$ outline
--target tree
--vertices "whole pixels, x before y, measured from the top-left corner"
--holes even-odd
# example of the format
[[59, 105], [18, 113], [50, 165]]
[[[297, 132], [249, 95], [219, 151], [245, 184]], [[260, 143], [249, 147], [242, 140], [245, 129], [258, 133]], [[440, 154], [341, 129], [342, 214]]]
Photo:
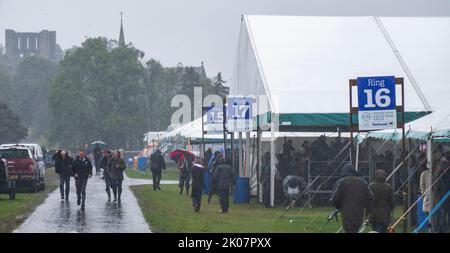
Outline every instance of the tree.
[[219, 71], [217, 75], [213, 80], [213, 84], [212, 85], [215, 93], [220, 96], [223, 97], [225, 97], [229, 92], [229, 88], [225, 86], [226, 81], [223, 80], [221, 71], [220, 73]]
[[14, 76], [11, 96], [15, 98], [10, 104], [11, 108], [16, 112], [21, 119], [24, 125], [30, 129], [29, 137], [34, 140], [41, 138], [48, 135], [49, 123], [49, 113], [48, 106], [49, 86], [54, 80], [58, 70], [58, 64], [45, 58], [34, 56], [30, 56], [23, 59], [18, 65]]
[[148, 128], [148, 122], [146, 118], [146, 107], [142, 105], [147, 101], [144, 92], [144, 67], [141, 62], [144, 53], [131, 46], [121, 47], [109, 47], [110, 43], [104, 38], [91, 38], [82, 43], [82, 47], [73, 49], [67, 52], [64, 58], [60, 63], [60, 70], [55, 81], [51, 87], [49, 103], [52, 115], [51, 134], [51, 142], [70, 147], [78, 147], [97, 139], [105, 141], [112, 148], [132, 147], [137, 148], [142, 144], [142, 135]]
[[4, 103], [8, 105], [10, 105], [11, 101], [13, 101], [12, 86], [12, 78], [11, 76], [5, 68], [0, 65], [0, 103]]
[[11, 143], [18, 142], [27, 136], [27, 129], [23, 126], [20, 123], [19, 117], [12, 112], [6, 104], [0, 102], [0, 143]]

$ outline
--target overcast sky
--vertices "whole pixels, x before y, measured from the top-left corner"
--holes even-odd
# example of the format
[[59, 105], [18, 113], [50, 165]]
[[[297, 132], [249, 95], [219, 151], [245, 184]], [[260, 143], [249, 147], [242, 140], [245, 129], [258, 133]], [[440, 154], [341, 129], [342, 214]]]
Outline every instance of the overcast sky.
[[124, 27], [126, 40], [145, 52], [147, 59], [156, 58], [166, 66], [173, 66], [180, 62], [186, 65], [198, 65], [204, 61], [208, 76], [212, 76], [222, 71], [226, 80], [231, 77], [239, 31], [241, 14], [294, 15], [338, 15], [365, 16], [369, 15], [390, 16], [450, 16], [450, 0], [348, 0], [344, 1], [336, 0], [156, 0], [30, 0], [0, 0], [0, 44], [4, 45], [4, 29], [12, 29], [22, 32], [37, 32], [44, 29], [57, 30], [57, 42], [64, 49], [80, 44], [85, 38], [101, 36], [118, 39], [120, 22], [120, 11], [124, 12]]

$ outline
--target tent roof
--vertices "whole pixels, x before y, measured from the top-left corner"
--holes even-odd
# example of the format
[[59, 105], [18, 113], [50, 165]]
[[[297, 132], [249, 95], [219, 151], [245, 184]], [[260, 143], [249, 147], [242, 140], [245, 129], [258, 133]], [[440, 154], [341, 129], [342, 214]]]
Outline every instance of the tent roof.
[[[348, 113], [349, 109], [348, 80], [363, 76], [393, 75], [405, 78], [405, 111], [424, 111], [424, 106], [378, 25], [373, 17], [326, 17], [304, 16], [262, 16], [244, 15], [242, 23], [237, 55], [235, 72], [229, 95], [267, 95], [269, 99], [270, 109], [260, 108], [256, 110], [259, 115], [267, 111], [279, 114], [294, 113]], [[433, 110], [439, 110], [447, 105], [447, 97], [450, 92], [450, 46], [450, 17], [381, 17], [380, 19]]]
[[[190, 138], [194, 140], [201, 140], [202, 134], [201, 117], [165, 134], [161, 139], [169, 138], [179, 136], [185, 138]], [[337, 137], [339, 133], [333, 132], [279, 132], [274, 132], [274, 137], [277, 138], [286, 136], [287, 137], [318, 137], [322, 135], [329, 137]], [[204, 137], [206, 142], [216, 141], [217, 142], [223, 142], [223, 134], [205, 134]], [[262, 132], [262, 139], [270, 139], [270, 132]], [[350, 137], [349, 133], [341, 133], [341, 137]], [[257, 133], [255, 132], [251, 132], [251, 137]], [[245, 140], [245, 133], [243, 136]], [[205, 124], [205, 130], [206, 128], [206, 122]]]

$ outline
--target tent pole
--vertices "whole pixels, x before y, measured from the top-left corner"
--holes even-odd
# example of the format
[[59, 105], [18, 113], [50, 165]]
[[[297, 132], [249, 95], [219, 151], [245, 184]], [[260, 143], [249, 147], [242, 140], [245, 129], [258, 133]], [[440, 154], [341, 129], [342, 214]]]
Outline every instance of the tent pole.
[[355, 170], [358, 171], [359, 160], [359, 156], [360, 144], [361, 143], [357, 142], [356, 152], [355, 163]]
[[235, 154], [234, 149], [235, 151], [234, 142], [234, 132], [231, 132], [231, 144], [230, 142], [231, 149], [231, 153], [230, 153], [232, 164], [233, 172], [235, 172], [235, 165], [236, 167], [235, 160]]
[[274, 134], [274, 123], [272, 119], [271, 121], [271, 125], [270, 130], [271, 134], [270, 139], [270, 163], [271, 167], [270, 182], [270, 203], [271, 207], [274, 207], [274, 200], [275, 194], [274, 196], [275, 186], [275, 153]]
[[[250, 132], [246, 132], [246, 152], [245, 161], [245, 165], [246, 171], [245, 169], [247, 175], [244, 175], [244, 177], [249, 176], [250, 178], [251, 174], [250, 161], [251, 143], [251, 138]], [[251, 178], [250, 179], [251, 181]]]
[[243, 157], [242, 150], [243, 152], [242, 147], [243, 149], [242, 140], [242, 132], [239, 132], [239, 142], [238, 146], [239, 150], [239, 176], [241, 177], [243, 176], [242, 172], [243, 174], [243, 161], [242, 159]]
[[225, 159], [226, 157], [227, 139], [227, 133], [226, 129], [227, 115], [226, 101], [226, 97], [224, 97], [223, 100], [223, 105], [222, 103], [223, 111], [223, 135], [224, 149], [224, 153], [223, 154]]
[[260, 150], [261, 146], [260, 144], [261, 138], [261, 131], [259, 127], [258, 127], [257, 131], [256, 144], [256, 153], [257, 151], [256, 158], [257, 156], [256, 164], [257, 182], [257, 186], [258, 202], [261, 203], [262, 203], [262, 190], [261, 192], [262, 186], [260, 185], [261, 183], [261, 171], [260, 166], [261, 154]]
[[430, 137], [427, 141], [427, 157], [428, 163], [427, 163], [429, 171], [430, 171], [430, 188], [428, 193], [430, 197], [429, 196], [430, 210], [434, 209], [433, 208], [433, 200], [434, 202], [433, 193], [433, 187], [431, 186], [433, 183], [433, 169], [432, 171], [433, 163], [433, 159], [432, 142], [432, 138]]

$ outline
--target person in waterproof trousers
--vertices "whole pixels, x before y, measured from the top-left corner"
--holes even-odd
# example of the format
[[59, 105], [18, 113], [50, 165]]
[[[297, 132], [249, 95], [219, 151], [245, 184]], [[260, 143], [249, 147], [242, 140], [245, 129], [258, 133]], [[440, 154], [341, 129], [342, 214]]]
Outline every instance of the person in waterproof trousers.
[[77, 205], [81, 205], [81, 210], [85, 210], [86, 189], [88, 178], [92, 177], [93, 169], [92, 163], [86, 155], [85, 151], [81, 150], [76, 158], [73, 162], [72, 167], [75, 179], [76, 192], [77, 196]]
[[59, 150], [53, 157], [53, 159], [55, 162], [55, 171], [59, 176], [59, 185], [61, 197], [61, 201], [62, 200], [66, 199], [68, 201], [70, 190], [70, 177], [71, 177], [73, 173], [72, 168], [73, 159], [68, 155], [67, 151], [63, 150]]
[[332, 201], [336, 209], [340, 211], [342, 215], [343, 230], [347, 233], [357, 233], [363, 222], [365, 210], [370, 208], [370, 206], [372, 199], [372, 194], [369, 189], [368, 185], [357, 173], [351, 164], [346, 164], [341, 171], [341, 179], [338, 180], [334, 193], [332, 197]]
[[233, 174], [232, 169], [230, 165], [226, 164], [225, 158], [223, 156], [218, 158], [218, 164], [215, 171], [213, 175], [213, 181], [216, 184], [214, 188], [216, 189], [219, 196], [221, 208], [221, 213], [227, 213], [229, 208], [229, 193], [233, 178]]
[[196, 158], [192, 166], [191, 174], [192, 178], [192, 189], [191, 196], [194, 209], [195, 212], [199, 212], [201, 204], [202, 191], [203, 187], [204, 179], [204, 174], [205, 168], [202, 164], [202, 162], [200, 158]]
[[373, 229], [371, 230], [381, 233], [387, 233], [388, 226], [391, 220], [391, 214], [395, 207], [394, 196], [394, 191], [392, 186], [386, 182], [387, 173], [383, 170], [376, 170], [374, 176], [374, 182], [369, 185], [369, 187], [373, 195], [372, 205], [371, 206], [369, 220]]
[[109, 202], [111, 199], [111, 190], [112, 186], [110, 174], [108, 172], [108, 163], [112, 156], [112, 154], [110, 150], [108, 150], [104, 152], [104, 155], [100, 163], [100, 166], [103, 170], [103, 178], [105, 182], [106, 187], [105, 190], [107, 194]]
[[110, 160], [108, 166], [108, 172], [110, 175], [111, 179], [114, 198], [114, 203], [116, 200], [119, 204], [121, 202], [122, 184], [124, 178], [123, 173], [126, 168], [126, 166], [125, 161], [121, 158], [120, 153], [119, 151], [114, 151], [113, 156]]
[[153, 190], [161, 190], [160, 185], [161, 178], [162, 174], [162, 170], [166, 170], [166, 167], [164, 158], [161, 151], [158, 148], [150, 157], [150, 168], [152, 172], [153, 184]]

